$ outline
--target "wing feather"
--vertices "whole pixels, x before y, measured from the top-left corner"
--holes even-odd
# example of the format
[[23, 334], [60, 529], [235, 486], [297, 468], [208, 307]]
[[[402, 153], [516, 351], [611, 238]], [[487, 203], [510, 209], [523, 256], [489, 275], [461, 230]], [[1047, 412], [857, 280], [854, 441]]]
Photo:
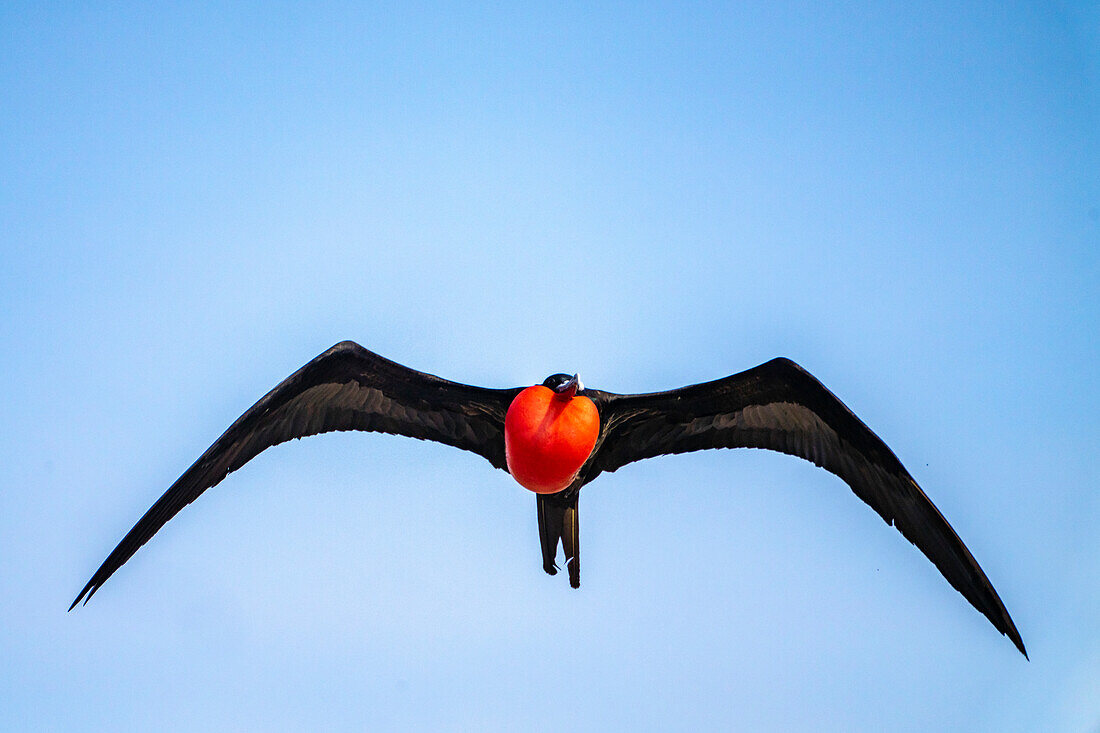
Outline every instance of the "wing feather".
[[493, 390], [455, 383], [416, 371], [386, 359], [348, 340], [333, 346], [286, 379], [248, 410], [165, 492], [114, 549], [72, 603], [87, 602], [103, 583], [167, 522], [185, 506], [267, 448], [295, 439], [332, 431], [358, 430], [390, 433], [443, 443], [480, 454], [496, 467], [506, 470], [503, 437], [505, 411], [518, 389]]
[[706, 449], [743, 447], [770, 449], [805, 459], [839, 476], [888, 523], [893, 525], [934, 563], [946, 579], [1027, 656], [1021, 637], [990, 581], [954, 530], [883, 441], [812, 375], [790, 360], [781, 358], [724, 379], [661, 393], [627, 395], [593, 392], [603, 420], [603, 431], [595, 454], [581, 472], [586, 483], [603, 471], [614, 471], [630, 462], [654, 456]]

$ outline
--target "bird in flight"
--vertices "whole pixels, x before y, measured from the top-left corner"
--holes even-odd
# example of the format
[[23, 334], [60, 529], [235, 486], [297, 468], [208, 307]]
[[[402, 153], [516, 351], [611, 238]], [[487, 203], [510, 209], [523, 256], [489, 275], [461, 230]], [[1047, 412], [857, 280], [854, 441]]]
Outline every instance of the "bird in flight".
[[354, 430], [390, 433], [439, 442], [477, 453], [535, 494], [544, 572], [556, 575], [555, 559], [560, 542], [571, 586], [579, 587], [579, 490], [605, 471], [612, 472], [629, 463], [650, 457], [714, 448], [764, 448], [803, 458], [837, 475], [888, 523], [893, 525], [931, 560], [949, 582], [1027, 657], [1023, 642], [1002, 601], [969, 550], [884, 442], [813, 376], [791, 360], [780, 358], [726, 378], [663, 392], [626, 395], [585, 388], [576, 375], [553, 374], [540, 385], [493, 390], [452, 382], [402, 366], [347, 340], [325, 351], [274, 388], [234, 422], [154, 504], [109, 555], [69, 607], [87, 600], [144, 544], [180, 510], [264, 450], [286, 441], [327, 432]]

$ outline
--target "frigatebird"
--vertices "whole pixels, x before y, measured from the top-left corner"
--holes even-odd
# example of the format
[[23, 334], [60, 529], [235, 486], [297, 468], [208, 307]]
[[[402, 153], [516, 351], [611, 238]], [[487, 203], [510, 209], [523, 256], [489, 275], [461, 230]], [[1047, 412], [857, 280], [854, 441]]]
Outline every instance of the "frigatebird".
[[402, 366], [347, 340], [323, 352], [274, 388], [234, 422], [156, 502], [109, 555], [69, 607], [88, 601], [110, 576], [180, 510], [264, 450], [286, 441], [327, 432], [354, 430], [388, 433], [435, 441], [477, 453], [536, 494], [538, 523], [544, 571], [555, 576], [557, 548], [561, 544], [571, 586], [579, 587], [578, 491], [601, 474], [645, 458], [713, 448], [765, 448], [803, 458], [837, 475], [866, 503], [918, 547], [951, 584], [1027, 657], [1022, 639], [994, 588], [966, 546], [885, 443], [817, 379], [790, 359], [778, 358], [730, 377], [663, 392], [625, 395], [585, 388], [576, 375], [553, 374], [538, 386], [492, 389], [452, 382]]

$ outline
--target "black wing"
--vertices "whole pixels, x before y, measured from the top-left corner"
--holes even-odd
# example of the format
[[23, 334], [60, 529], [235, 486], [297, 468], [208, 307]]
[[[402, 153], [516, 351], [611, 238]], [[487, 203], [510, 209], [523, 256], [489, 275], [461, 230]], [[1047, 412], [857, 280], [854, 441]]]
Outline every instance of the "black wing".
[[966, 546], [885, 443], [814, 377], [790, 360], [779, 358], [750, 370], [720, 380], [659, 393], [624, 396], [591, 391], [599, 407], [603, 423], [601, 442], [581, 475], [586, 483], [603, 471], [613, 471], [630, 462], [654, 456], [712, 448], [765, 448], [804, 458], [842, 478], [858, 496], [911, 541], [936, 565], [947, 580], [1026, 656], [1023, 642], [1000, 598]]
[[359, 430], [390, 433], [439, 442], [478, 453], [496, 467], [506, 470], [503, 430], [506, 409], [519, 389], [487, 389], [455, 383], [413, 370], [383, 358], [348, 340], [330, 348], [294, 373], [251, 407], [170, 487], [114, 549], [73, 602], [70, 610], [83, 599], [86, 603], [102, 584], [166, 523], [186, 505], [267, 448], [289, 440], [332, 431]]

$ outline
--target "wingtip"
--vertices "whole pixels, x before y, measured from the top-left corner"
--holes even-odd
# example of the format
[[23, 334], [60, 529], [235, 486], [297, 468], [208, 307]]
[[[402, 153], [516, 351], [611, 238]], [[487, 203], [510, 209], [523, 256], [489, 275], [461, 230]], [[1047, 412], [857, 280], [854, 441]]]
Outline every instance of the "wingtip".
[[[1007, 633], [1006, 634], [1020, 652], [1025, 658], [1025, 660], [1030, 661], [1030, 659], [1022, 639], [1018, 633]], [[1015, 632], [1015, 629], [1012, 630]]]
[[999, 609], [1000, 613], [984, 611], [983, 612], [999, 631], [1009, 639], [1023, 656], [1030, 662], [1030, 659], [1021, 636], [1014, 622], [990, 583], [989, 588], [992, 593], [995, 604]]
[[1021, 636], [1013, 621], [1004, 607], [1000, 602], [994, 591], [994, 596], [1000, 606], [1001, 614], [999, 618], [992, 614], [983, 612], [999, 631], [1010, 640], [1019, 652], [1030, 662], [1030, 659]]
[[83, 601], [82, 605], [86, 606], [88, 602], [97, 590], [99, 586], [90, 581], [81, 591], [67, 610], [70, 612], [79, 604]]

